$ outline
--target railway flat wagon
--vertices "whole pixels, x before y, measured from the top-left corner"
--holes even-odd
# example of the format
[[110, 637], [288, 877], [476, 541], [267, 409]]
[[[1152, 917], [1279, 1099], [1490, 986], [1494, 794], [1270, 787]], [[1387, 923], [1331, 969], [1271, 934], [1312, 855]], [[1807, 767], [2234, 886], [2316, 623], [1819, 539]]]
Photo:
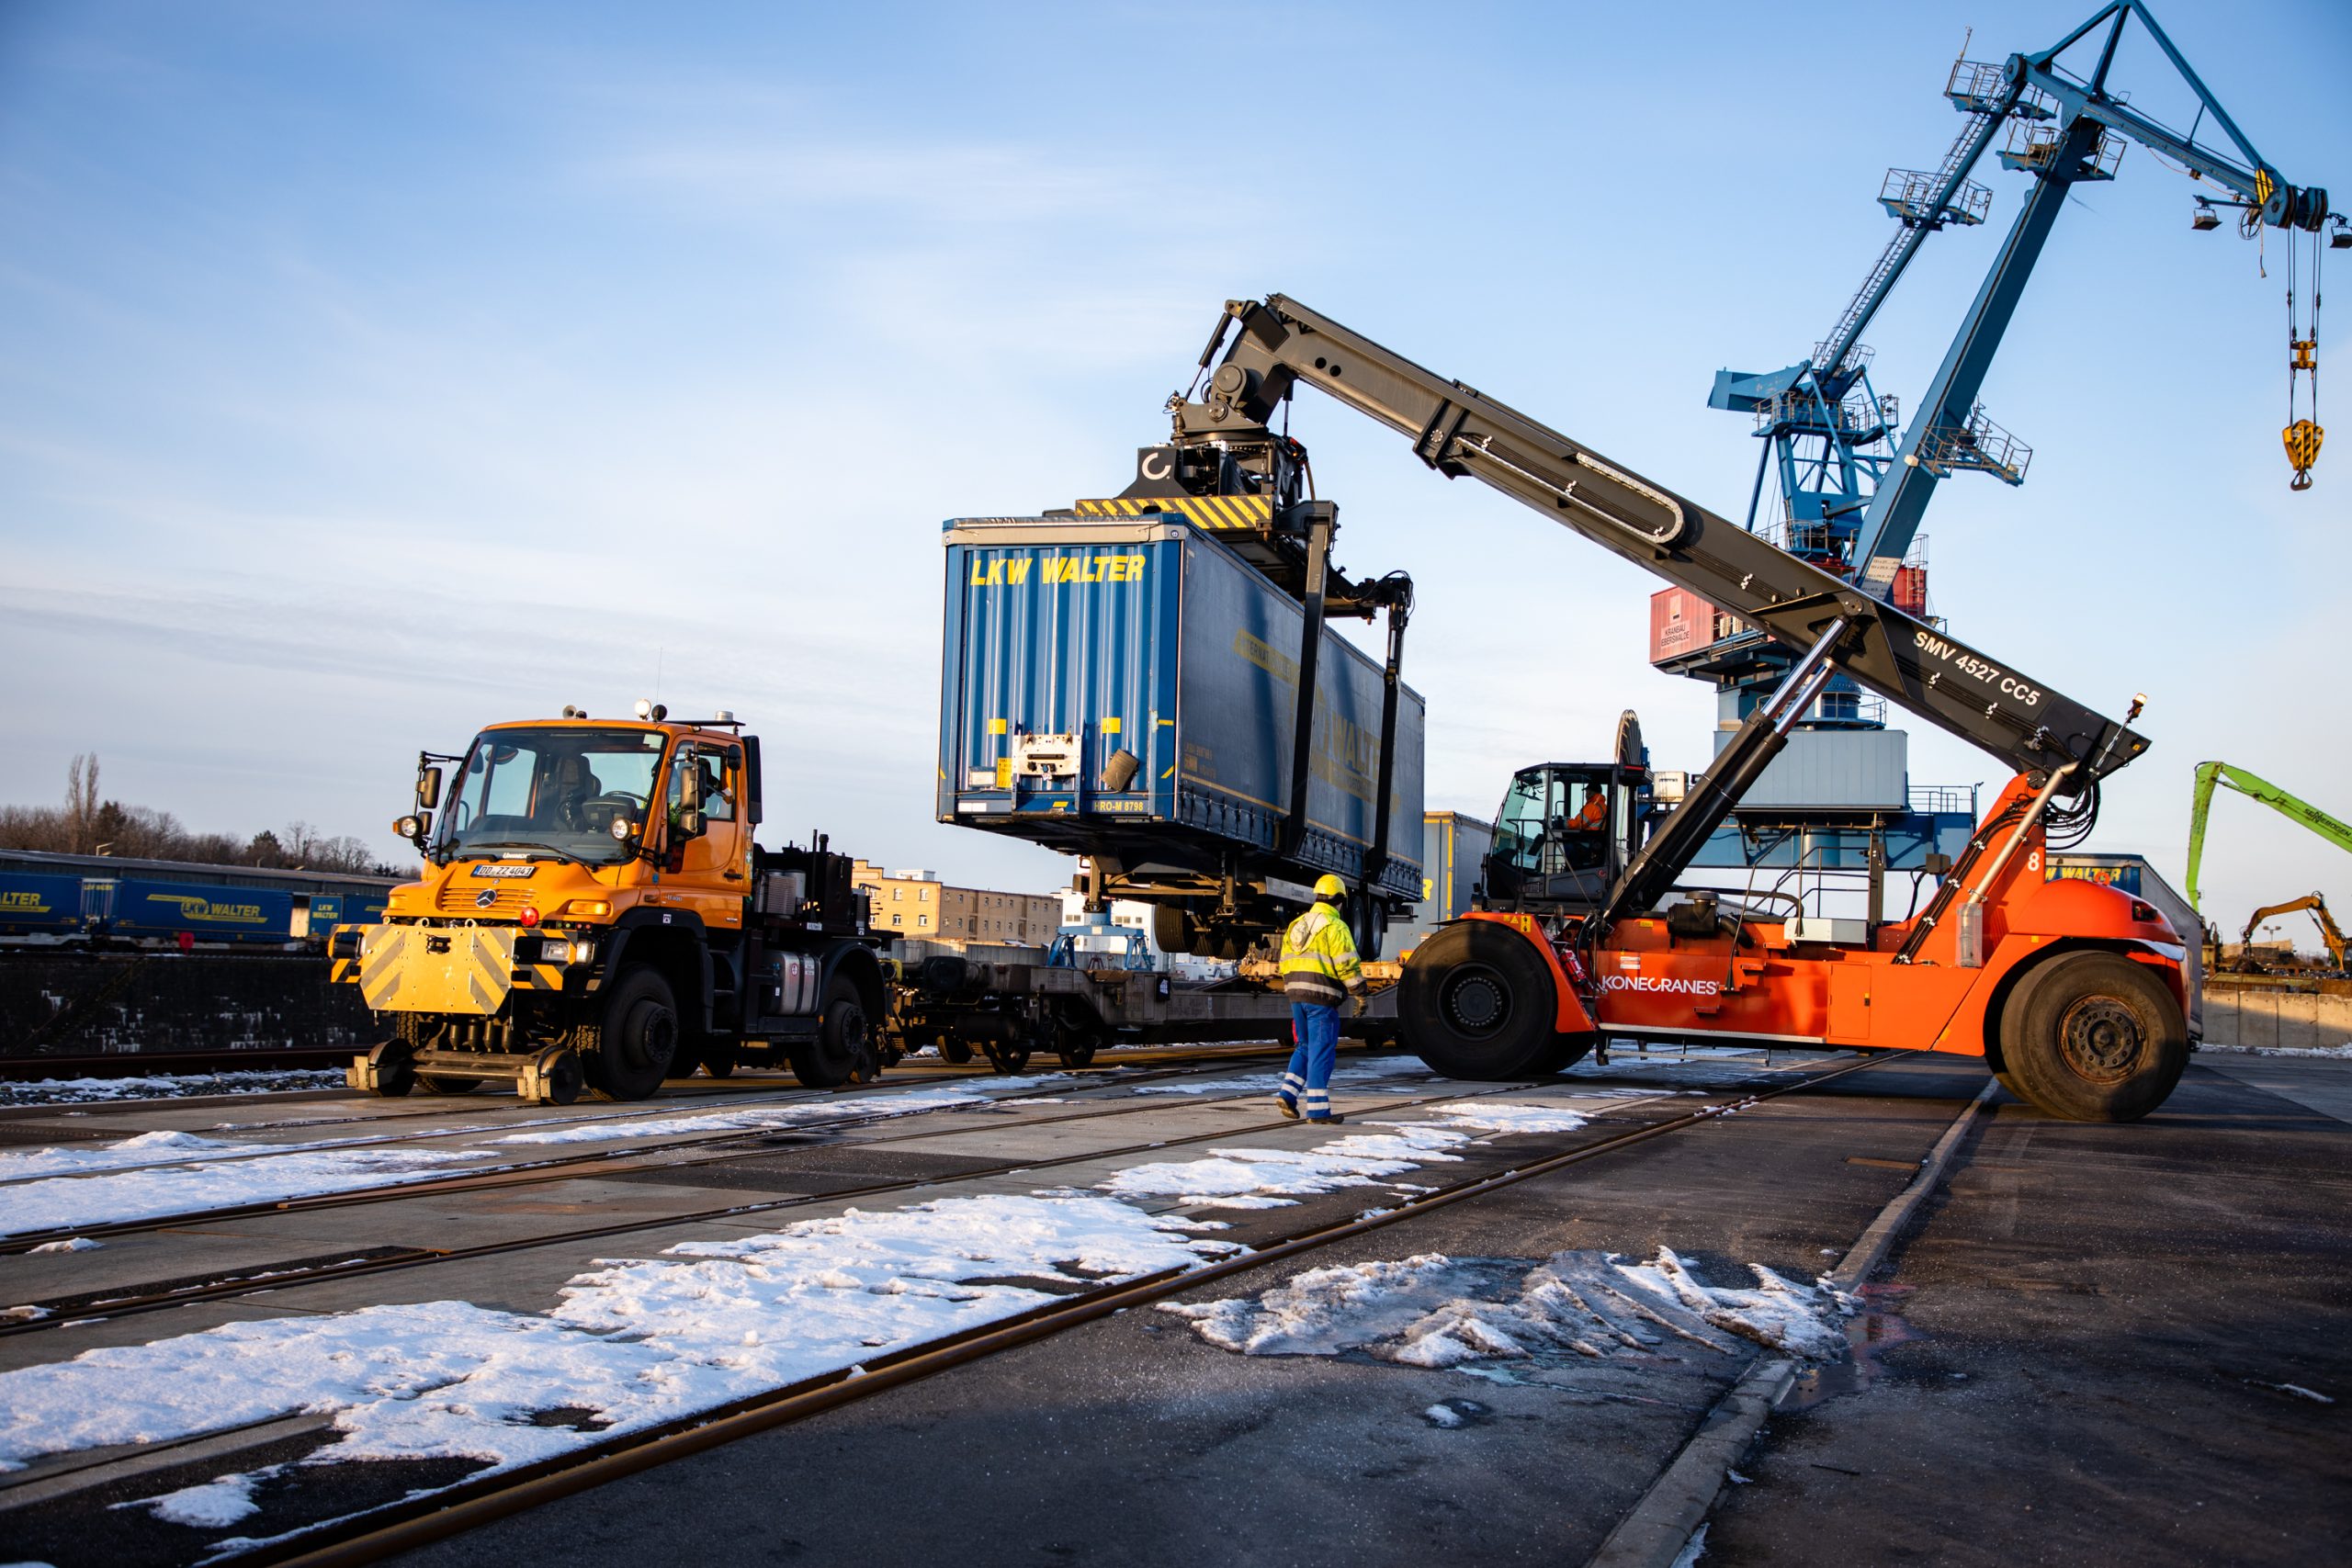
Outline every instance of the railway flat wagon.
[[1383, 749], [1388, 671], [1326, 625], [1317, 659], [1304, 821], [1292, 818], [1299, 669], [1306, 617], [1298, 601], [1195, 525], [1172, 513], [1114, 522], [1049, 517], [960, 520], [948, 523], [937, 818], [1087, 857], [1098, 894], [1153, 902], [1164, 948], [1210, 953], [1242, 931], [1275, 926], [1321, 874], [1338, 874], [1381, 918], [1420, 898], [1424, 703], [1410, 688], [1397, 687], [1392, 745]]

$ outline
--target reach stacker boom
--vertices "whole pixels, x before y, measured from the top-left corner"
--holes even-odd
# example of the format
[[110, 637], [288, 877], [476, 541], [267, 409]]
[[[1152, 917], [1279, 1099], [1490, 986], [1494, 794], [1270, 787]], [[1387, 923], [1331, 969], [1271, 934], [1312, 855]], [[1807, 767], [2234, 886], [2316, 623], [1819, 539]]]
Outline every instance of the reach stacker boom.
[[[2179, 1078], [2188, 1050], [2182, 940], [2152, 905], [2109, 887], [2045, 876], [2051, 837], [2077, 840], [2095, 820], [2099, 781], [2145, 750], [2146, 739], [2039, 681], [1462, 383], [1445, 378], [1283, 297], [1228, 303], [1202, 355], [1193, 389], [1170, 400], [1177, 450], [1202, 455], [1266, 444], [1272, 419], [1298, 385], [1312, 386], [1405, 436], [1423, 463], [1450, 478], [1474, 477], [1769, 634], [1796, 654], [1788, 674], [1645, 841], [1637, 823], [1651, 783], [1636, 745], [1609, 764], [1526, 769], [1505, 801], [1484, 907], [1442, 928], [1407, 959], [1398, 1009], [1405, 1042], [1439, 1070], [1465, 1078], [1508, 1078], [1565, 1067], [1607, 1037], [1645, 1034], [1980, 1054], [2011, 1090], [2054, 1115], [2079, 1120], [2134, 1120], [2160, 1105]], [[1894, 923], [1768, 915], [1678, 884], [1707, 839], [1777, 754], [1805, 708], [1837, 672], [2004, 760], [2016, 772], [1923, 911]]]

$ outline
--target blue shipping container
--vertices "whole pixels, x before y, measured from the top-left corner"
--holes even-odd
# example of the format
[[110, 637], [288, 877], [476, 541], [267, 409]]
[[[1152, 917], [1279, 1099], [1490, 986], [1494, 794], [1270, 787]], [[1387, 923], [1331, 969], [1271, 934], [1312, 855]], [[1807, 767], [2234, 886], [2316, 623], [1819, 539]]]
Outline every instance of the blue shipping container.
[[172, 884], [124, 878], [115, 886], [110, 930], [119, 936], [174, 935], [187, 930], [200, 941], [254, 941], [283, 942], [288, 940], [293, 895], [279, 890], [201, 884]]
[[[1271, 854], [1288, 808], [1303, 611], [1296, 601], [1219, 544], [1180, 518], [1109, 522], [1035, 518], [962, 520], [948, 524], [938, 819], [1005, 833], [1072, 853], [1119, 856], [1129, 867], [1155, 859], [1214, 869], [1218, 853], [1241, 850], [1262, 875], [1306, 884], [1325, 871], [1359, 882], [1374, 832], [1384, 690], [1384, 668], [1327, 626], [1318, 664], [1307, 829], [1296, 856], [1277, 863]], [[1378, 886], [1402, 899], [1420, 897], [1424, 703], [1408, 687], [1399, 695], [1387, 862]]]
[[0, 874], [0, 933], [60, 932], [79, 929], [82, 923], [81, 878], [75, 877], [8, 872]]

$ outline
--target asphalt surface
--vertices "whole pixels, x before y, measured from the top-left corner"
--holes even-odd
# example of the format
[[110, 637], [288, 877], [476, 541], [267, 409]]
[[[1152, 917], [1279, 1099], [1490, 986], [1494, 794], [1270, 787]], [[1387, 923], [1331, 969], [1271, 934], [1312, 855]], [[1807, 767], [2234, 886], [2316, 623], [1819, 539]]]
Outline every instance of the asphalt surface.
[[2006, 1100], [1962, 1151], [1940, 1202], [1893, 1263], [1881, 1348], [1860, 1359], [1860, 1391], [1778, 1416], [1710, 1527], [1705, 1563], [2296, 1563], [2344, 1560], [2343, 1522], [2352, 1516], [2352, 1348], [2346, 1336], [2352, 1264], [2352, 1063], [2211, 1055], [2199, 1057], [2167, 1106], [2143, 1123], [2122, 1126], [2058, 1123]]
[[[415, 1565], [629, 1563], [691, 1550], [708, 1564], [862, 1560], [972, 1563], [1328, 1564], [1581, 1562], [1634, 1503], [1751, 1358], [1668, 1351], [1639, 1365], [1603, 1361], [1521, 1386], [1351, 1358], [1245, 1357], [1211, 1348], [1166, 1314], [1133, 1312], [814, 1419], [626, 1480], [401, 1559]], [[1984, 1080], [1975, 1065], [1903, 1060], [1617, 1153], [1219, 1286], [1193, 1300], [1261, 1292], [1306, 1268], [1425, 1254], [1526, 1258], [1591, 1247], [1646, 1256], [1668, 1245], [1717, 1284], [1749, 1283], [1748, 1261], [1809, 1279], [1857, 1236]], [[1463, 1420], [1448, 1428], [1426, 1414], [1442, 1403]]]
[[[2333, 1529], [2352, 1503], [2352, 1449], [2341, 1436], [2352, 1362], [2342, 1331], [2352, 1292], [2352, 1062], [2205, 1055], [2158, 1116], [2124, 1128], [2059, 1123], [2003, 1098], [1974, 1118], [1944, 1189], [1880, 1269], [1849, 1331], [1856, 1356], [1807, 1376], [1716, 1506], [1702, 1562], [2302, 1562], [2336, 1557]], [[1755, 1358], [1671, 1342], [1639, 1358], [1492, 1364], [1505, 1382], [1345, 1356], [1245, 1357], [1212, 1347], [1173, 1315], [1141, 1309], [496, 1523], [400, 1560], [416, 1564], [744, 1564], [810, 1561], [1330, 1564], [1585, 1561]], [[1835, 1264], [1984, 1082], [1975, 1062], [1903, 1057], [1197, 1291], [1187, 1301], [1255, 1295], [1312, 1268], [1424, 1255], [1532, 1260], [1576, 1248], [1648, 1258], [1669, 1247], [1711, 1285], [1749, 1284], [1748, 1264], [1806, 1280]], [[284, 1259], [328, 1245], [497, 1236], [586, 1214], [678, 1213], [716, 1201], [843, 1190], [881, 1174], [933, 1180], [920, 1197], [1097, 1179], [1084, 1165], [1022, 1177], [959, 1177], [959, 1168], [1241, 1123], [1261, 1111], [1174, 1100], [1143, 1117], [1054, 1123], [1052, 1104], [892, 1148], [910, 1125], [785, 1145], [729, 1164], [578, 1179], [557, 1188], [250, 1219], [132, 1238], [64, 1263], [99, 1283], [166, 1277], [185, 1260]], [[58, 1502], [0, 1507], [0, 1558], [117, 1565], [194, 1562], [211, 1538], [115, 1505], [273, 1461], [303, 1480], [247, 1527], [264, 1534], [460, 1480], [467, 1461], [300, 1466], [334, 1436], [317, 1417], [221, 1439], [236, 1453], [168, 1455]], [[236, 1318], [445, 1296], [539, 1311], [588, 1256], [648, 1256], [673, 1238], [659, 1228], [621, 1242], [301, 1289], [69, 1330], [74, 1347], [139, 1342]], [[1600, 1141], [1730, 1093], [1696, 1098], [1633, 1101], [1571, 1134], [1500, 1138], [1416, 1179], [1448, 1182]], [[1383, 1197], [1356, 1188], [1270, 1212], [1227, 1211], [1233, 1239], [1254, 1244], [1352, 1216]], [[0, 1342], [0, 1365], [53, 1359], [67, 1345], [36, 1334]], [[1673, 1071], [1628, 1060], [1623, 1078], [1670, 1089]]]

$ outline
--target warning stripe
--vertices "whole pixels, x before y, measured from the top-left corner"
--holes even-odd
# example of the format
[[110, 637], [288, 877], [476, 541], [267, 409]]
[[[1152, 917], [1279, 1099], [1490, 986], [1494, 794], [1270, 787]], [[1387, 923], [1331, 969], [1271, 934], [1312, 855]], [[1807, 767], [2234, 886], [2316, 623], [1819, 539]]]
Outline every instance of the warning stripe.
[[1261, 496], [1179, 496], [1078, 500], [1074, 509], [1081, 515], [1136, 516], [1174, 512], [1206, 529], [1221, 531], [1262, 528], [1272, 520], [1271, 499]]

